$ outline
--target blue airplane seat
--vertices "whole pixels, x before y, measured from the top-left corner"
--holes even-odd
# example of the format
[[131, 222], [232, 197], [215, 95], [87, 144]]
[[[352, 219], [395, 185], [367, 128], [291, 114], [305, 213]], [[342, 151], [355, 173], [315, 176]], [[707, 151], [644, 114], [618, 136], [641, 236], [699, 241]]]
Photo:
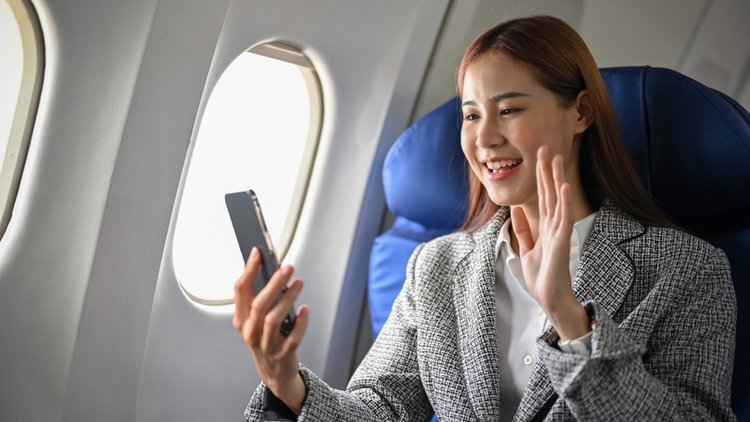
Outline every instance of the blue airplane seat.
[[385, 197], [389, 211], [397, 217], [393, 226], [375, 240], [371, 253], [368, 288], [368, 298], [373, 329], [373, 339], [377, 336], [390, 312], [392, 304], [400, 290], [405, 278], [405, 270], [408, 260], [416, 246], [437, 237], [451, 232], [461, 226], [466, 214], [466, 170], [465, 161], [460, 145], [460, 106], [457, 98], [447, 102], [420, 119], [411, 126], [399, 137], [391, 148], [385, 160], [382, 175]]
[[738, 303], [737, 337], [732, 392], [732, 405], [740, 421], [750, 421], [750, 361], [746, 358], [750, 351], [750, 305], [743, 299], [750, 298], [750, 114], [729, 97], [681, 74], [668, 69], [647, 67], [602, 68], [602, 70], [627, 147], [642, 180], [655, 200], [676, 224], [724, 250], [730, 262]]
[[[601, 69], [627, 146], [640, 177], [654, 199], [678, 225], [723, 249], [729, 258], [738, 302], [737, 340], [732, 390], [732, 405], [740, 421], [750, 421], [750, 361], [744, 358], [750, 353], [750, 307], [743, 299], [750, 296], [750, 267], [750, 114], [730, 98], [672, 70], [648, 67], [622, 67]], [[460, 145], [459, 106], [457, 100], [451, 100], [408, 128], [392, 147], [383, 168], [383, 181], [389, 210], [397, 216], [393, 228], [376, 239], [371, 256], [368, 292], [374, 338], [379, 331], [403, 282], [408, 258], [418, 244], [459, 227], [465, 214], [466, 172]]]

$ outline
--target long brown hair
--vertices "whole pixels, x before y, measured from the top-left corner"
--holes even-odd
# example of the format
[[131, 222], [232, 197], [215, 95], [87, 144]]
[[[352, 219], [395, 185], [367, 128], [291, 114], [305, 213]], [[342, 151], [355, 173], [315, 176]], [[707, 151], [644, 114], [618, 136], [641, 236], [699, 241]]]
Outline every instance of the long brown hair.
[[[560, 19], [549, 16], [535, 16], [510, 20], [499, 24], [479, 35], [466, 50], [459, 67], [457, 84], [459, 96], [462, 96], [463, 80], [468, 66], [482, 55], [491, 52], [499, 52], [529, 66], [538, 82], [556, 95], [563, 106], [572, 106], [581, 90], [588, 90], [592, 109], [593, 121], [590, 127], [583, 133], [579, 169], [585, 196], [593, 208], [598, 209], [607, 197], [613, 204], [646, 225], [674, 227], [651, 199], [642, 184], [629, 158], [622, 139], [603, 79], [593, 57], [582, 39], [574, 29]], [[469, 204], [467, 217], [461, 230], [473, 231], [483, 226], [499, 208], [490, 199], [477, 176], [469, 169]]]

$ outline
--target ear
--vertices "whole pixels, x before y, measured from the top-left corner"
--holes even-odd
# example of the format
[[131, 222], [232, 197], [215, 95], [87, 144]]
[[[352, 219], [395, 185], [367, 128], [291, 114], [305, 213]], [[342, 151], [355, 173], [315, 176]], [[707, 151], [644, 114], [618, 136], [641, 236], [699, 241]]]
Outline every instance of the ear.
[[590, 127], [593, 121], [593, 108], [591, 102], [591, 97], [588, 91], [585, 89], [580, 91], [573, 106], [575, 122], [574, 121], [575, 133], [578, 134], [582, 133]]

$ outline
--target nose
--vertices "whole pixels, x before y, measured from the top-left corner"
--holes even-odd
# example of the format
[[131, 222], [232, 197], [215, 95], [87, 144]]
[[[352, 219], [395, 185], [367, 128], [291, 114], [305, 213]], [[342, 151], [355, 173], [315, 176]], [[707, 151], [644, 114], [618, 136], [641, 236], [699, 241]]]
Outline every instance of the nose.
[[506, 139], [503, 134], [499, 124], [493, 119], [485, 118], [479, 123], [475, 142], [478, 147], [487, 148], [501, 145], [505, 143]]

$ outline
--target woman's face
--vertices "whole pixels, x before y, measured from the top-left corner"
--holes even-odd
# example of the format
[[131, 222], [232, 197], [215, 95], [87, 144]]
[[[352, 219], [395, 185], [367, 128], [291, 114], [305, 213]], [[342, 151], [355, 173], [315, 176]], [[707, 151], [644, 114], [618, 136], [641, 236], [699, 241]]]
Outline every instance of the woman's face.
[[467, 68], [463, 82], [462, 110], [463, 120], [461, 135], [462, 149], [474, 173], [480, 180], [492, 201], [498, 205], [518, 205], [537, 206], [536, 174], [537, 149], [546, 144], [549, 148], [551, 158], [558, 153], [564, 157], [565, 174], [573, 189], [578, 187], [578, 141], [574, 141], [575, 137], [586, 129], [578, 110], [580, 98], [570, 107], [563, 107], [556, 96], [537, 82], [531, 71], [526, 65], [499, 53], [485, 53]]

